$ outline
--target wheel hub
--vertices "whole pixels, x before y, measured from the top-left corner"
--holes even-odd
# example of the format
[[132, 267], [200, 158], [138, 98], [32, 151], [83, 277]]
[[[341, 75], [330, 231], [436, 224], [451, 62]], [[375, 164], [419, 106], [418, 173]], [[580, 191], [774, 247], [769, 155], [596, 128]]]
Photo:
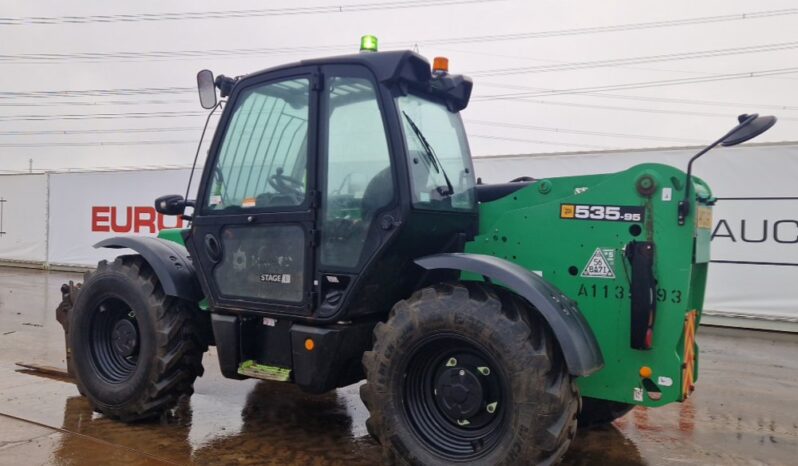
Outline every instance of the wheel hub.
[[455, 462], [476, 460], [493, 449], [508, 430], [506, 411], [508, 392], [502, 368], [482, 345], [465, 336], [447, 332], [430, 335], [409, 349], [411, 356], [406, 364], [405, 379], [402, 396], [406, 414], [414, 433], [428, 448], [440, 455]]
[[443, 371], [438, 378], [435, 385], [435, 395], [438, 406], [447, 417], [454, 422], [466, 420], [479, 412], [483, 404], [484, 391], [479, 377], [468, 368], [452, 367]]
[[120, 319], [114, 326], [112, 332], [112, 338], [113, 348], [116, 353], [123, 357], [128, 357], [134, 354], [138, 347], [138, 332], [133, 322], [127, 319]]

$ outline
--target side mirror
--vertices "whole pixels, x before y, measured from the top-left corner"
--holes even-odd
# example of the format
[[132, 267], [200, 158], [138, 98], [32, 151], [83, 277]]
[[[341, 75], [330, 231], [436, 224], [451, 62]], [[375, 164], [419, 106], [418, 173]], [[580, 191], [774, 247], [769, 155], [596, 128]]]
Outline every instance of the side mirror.
[[739, 144], [754, 138], [771, 128], [777, 121], [776, 117], [772, 116], [763, 116], [742, 114], [738, 116], [738, 126], [731, 130], [723, 139], [721, 146], [731, 146]]
[[687, 216], [690, 210], [690, 193], [692, 170], [692, 166], [694, 161], [719, 144], [726, 147], [736, 145], [757, 137], [772, 127], [776, 123], [777, 118], [773, 116], [763, 116], [761, 117], [757, 114], [742, 114], [738, 116], [738, 125], [731, 129], [722, 137], [703, 149], [691, 158], [688, 163], [685, 181], [685, 195], [683, 200], [679, 202], [677, 213], [677, 220], [679, 225], [684, 225]]
[[213, 73], [209, 70], [201, 70], [197, 75], [197, 82], [199, 95], [201, 106], [205, 109], [212, 109], [217, 103], [217, 99]]
[[160, 197], [155, 200], [155, 208], [158, 213], [165, 215], [182, 215], [184, 212], [187, 205], [191, 204], [186, 201], [182, 195], [174, 194], [170, 195], [165, 195]]

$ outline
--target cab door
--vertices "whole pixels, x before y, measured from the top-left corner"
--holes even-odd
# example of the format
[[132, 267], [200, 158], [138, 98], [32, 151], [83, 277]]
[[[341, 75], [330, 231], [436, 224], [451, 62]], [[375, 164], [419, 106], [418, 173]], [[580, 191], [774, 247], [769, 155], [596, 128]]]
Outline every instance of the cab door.
[[347, 296], [355, 292], [360, 277], [392, 232], [398, 202], [398, 191], [386, 116], [390, 96], [380, 90], [380, 86], [370, 71], [364, 67], [353, 65], [323, 65], [321, 69], [324, 79], [323, 91], [320, 97], [319, 142], [320, 163], [319, 174], [320, 208], [318, 214], [319, 241], [317, 271], [320, 295], [318, 317], [331, 318], [347, 301]]
[[307, 315], [312, 311], [311, 291], [313, 272], [316, 196], [316, 122], [319, 74], [317, 68], [303, 67], [252, 78], [237, 85], [224, 112], [212, 145], [200, 188], [191, 235], [188, 245], [198, 267], [204, 289], [215, 308]]

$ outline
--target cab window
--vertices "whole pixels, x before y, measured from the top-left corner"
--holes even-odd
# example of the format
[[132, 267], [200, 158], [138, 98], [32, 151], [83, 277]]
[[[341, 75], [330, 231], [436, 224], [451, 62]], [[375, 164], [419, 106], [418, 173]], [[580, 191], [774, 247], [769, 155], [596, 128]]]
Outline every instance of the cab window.
[[406, 143], [411, 185], [413, 207], [425, 209], [458, 211], [475, 209], [475, 182], [469, 150], [461, 118], [458, 113], [449, 111], [445, 105], [430, 99], [410, 94], [396, 98], [397, 105]]
[[299, 206], [305, 202], [307, 181], [309, 98], [309, 80], [301, 78], [258, 85], [244, 91], [238, 97], [216, 160], [212, 176], [212, 181], [205, 200], [206, 209], [211, 213], [247, 209], [273, 209]]
[[328, 121], [327, 142], [327, 156], [321, 220], [321, 263], [328, 266], [356, 267], [363, 251], [369, 229], [379, 211], [390, 203], [394, 196], [394, 187], [387, 138], [375, 88], [369, 79], [357, 77], [341, 77], [331, 76], [325, 95]]

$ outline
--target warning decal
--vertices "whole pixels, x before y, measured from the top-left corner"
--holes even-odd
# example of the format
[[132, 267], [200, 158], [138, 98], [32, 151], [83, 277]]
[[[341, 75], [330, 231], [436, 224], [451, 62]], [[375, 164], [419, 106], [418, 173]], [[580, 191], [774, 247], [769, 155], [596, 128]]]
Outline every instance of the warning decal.
[[615, 261], [615, 249], [607, 249], [597, 248], [591, 257], [581, 274], [582, 277], [615, 279], [614, 269]]

